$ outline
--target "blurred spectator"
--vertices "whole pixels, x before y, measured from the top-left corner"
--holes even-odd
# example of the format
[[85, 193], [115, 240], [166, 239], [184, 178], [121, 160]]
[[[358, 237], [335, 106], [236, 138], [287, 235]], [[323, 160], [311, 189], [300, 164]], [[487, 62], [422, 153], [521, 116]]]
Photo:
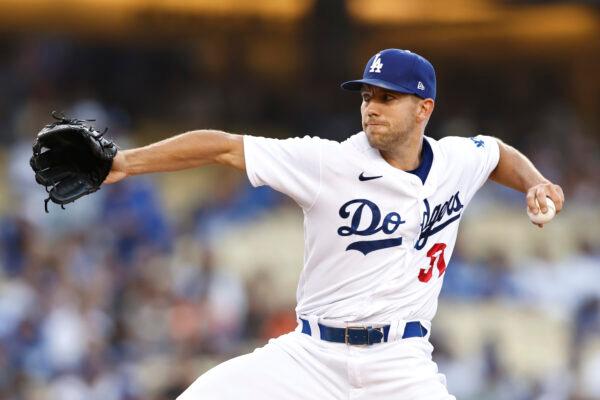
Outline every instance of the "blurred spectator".
[[243, 333], [243, 324], [247, 307], [246, 294], [242, 283], [237, 276], [227, 272], [222, 266], [217, 265], [213, 251], [206, 243], [192, 260], [193, 264], [176, 266], [173, 270], [173, 286], [174, 302], [168, 313], [171, 335], [175, 343], [181, 342], [190, 344], [198, 351], [210, 353], [228, 353], [236, 350]]
[[246, 177], [236, 172], [234, 173], [224, 173], [214, 187], [213, 197], [206, 203], [195, 210], [196, 235], [199, 240], [215, 240], [220, 236], [237, 225], [242, 224], [249, 221], [279, 204], [282, 196], [269, 187], [253, 188], [247, 181]]
[[169, 250], [172, 243], [172, 233], [160, 204], [156, 186], [147, 178], [134, 178], [128, 181], [108, 186], [102, 208], [103, 219], [115, 241], [116, 255], [119, 261], [127, 264], [131, 263], [137, 252], [146, 247], [163, 252]]

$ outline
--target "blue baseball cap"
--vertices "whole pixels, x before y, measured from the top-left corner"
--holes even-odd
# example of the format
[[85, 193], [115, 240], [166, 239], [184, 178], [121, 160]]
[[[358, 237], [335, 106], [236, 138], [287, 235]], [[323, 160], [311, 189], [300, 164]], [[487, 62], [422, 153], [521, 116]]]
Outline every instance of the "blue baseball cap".
[[423, 99], [430, 98], [435, 100], [436, 92], [436, 81], [434, 68], [428, 60], [421, 56], [408, 50], [392, 49], [386, 49], [377, 53], [368, 61], [363, 74], [363, 79], [350, 81], [342, 83], [341, 87], [346, 90], [355, 91], [361, 90], [363, 84], [367, 84], [402, 93], [413, 94]]

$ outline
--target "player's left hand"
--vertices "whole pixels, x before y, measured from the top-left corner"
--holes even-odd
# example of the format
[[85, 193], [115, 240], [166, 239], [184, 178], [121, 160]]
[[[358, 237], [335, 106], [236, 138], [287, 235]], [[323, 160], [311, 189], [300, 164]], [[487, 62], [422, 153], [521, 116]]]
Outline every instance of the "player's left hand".
[[68, 118], [54, 111], [52, 115], [57, 121], [47, 125], [38, 133], [32, 149], [33, 153], [29, 163], [35, 174], [36, 182], [45, 187], [49, 197], [44, 202], [46, 212], [48, 212], [47, 202], [51, 201], [62, 206], [98, 190], [111, 169], [113, 159], [118, 152], [118, 148], [114, 142], [104, 137], [104, 132], [97, 131], [89, 124], [90, 120], [81, 120]]
[[[534, 214], [538, 214], [539, 212], [546, 213], [548, 209], [546, 199], [548, 197], [554, 202], [556, 209], [556, 213], [559, 213], [563, 207], [564, 203], [564, 194], [562, 188], [558, 185], [549, 182], [545, 182], [532, 186], [527, 192], [526, 197], [528, 209]], [[534, 224], [542, 228], [544, 224]]]

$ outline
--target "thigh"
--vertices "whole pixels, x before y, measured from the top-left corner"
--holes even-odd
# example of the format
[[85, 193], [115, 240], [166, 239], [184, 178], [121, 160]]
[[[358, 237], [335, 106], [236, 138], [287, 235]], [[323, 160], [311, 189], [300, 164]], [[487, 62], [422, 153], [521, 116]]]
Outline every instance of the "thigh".
[[380, 400], [394, 399], [413, 400], [456, 400], [454, 396], [450, 395], [447, 389], [445, 376], [438, 371], [437, 364], [432, 360], [431, 355], [433, 348], [427, 340], [422, 338], [411, 338], [397, 342], [386, 344], [368, 357], [369, 361], [364, 371], [364, 386], [355, 392], [354, 399], [372, 399], [376, 398]]
[[276, 339], [273, 339], [265, 346], [249, 354], [234, 358], [219, 365], [199, 377], [177, 400], [210, 400], [214, 399], [225, 400], [255, 399], [268, 400], [331, 400], [344, 398], [340, 391], [344, 384], [337, 379], [335, 371], [331, 370], [331, 365], [325, 365], [319, 361], [319, 348], [312, 349], [305, 339], [293, 332]]

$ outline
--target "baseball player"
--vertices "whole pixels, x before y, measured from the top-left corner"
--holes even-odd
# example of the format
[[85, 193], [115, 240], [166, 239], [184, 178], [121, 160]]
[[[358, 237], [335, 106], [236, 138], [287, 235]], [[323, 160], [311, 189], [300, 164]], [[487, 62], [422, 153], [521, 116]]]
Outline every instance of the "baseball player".
[[526, 157], [504, 142], [488, 136], [431, 138], [423, 135], [435, 105], [436, 83], [434, 68], [425, 58], [406, 50], [385, 49], [368, 60], [362, 79], [342, 83], [342, 88], [361, 93], [362, 130], [341, 143], [308, 136], [283, 140], [232, 134], [213, 130], [191, 131], [145, 147], [118, 152], [106, 184], [142, 173], [178, 170], [217, 163], [245, 171], [253, 186], [267, 185], [291, 197], [304, 210], [304, 266], [297, 289], [297, 330], [274, 339], [250, 354], [234, 358], [203, 374], [178, 399], [182, 400], [231, 399], [315, 400], [352, 399], [456, 399], [447, 392], [445, 378], [432, 360], [431, 329], [444, 276], [455, 245], [459, 223], [472, 197], [488, 178], [525, 193], [528, 207], [534, 214], [547, 211], [546, 197], [551, 198], [560, 212], [564, 199], [562, 189], [544, 178]]

